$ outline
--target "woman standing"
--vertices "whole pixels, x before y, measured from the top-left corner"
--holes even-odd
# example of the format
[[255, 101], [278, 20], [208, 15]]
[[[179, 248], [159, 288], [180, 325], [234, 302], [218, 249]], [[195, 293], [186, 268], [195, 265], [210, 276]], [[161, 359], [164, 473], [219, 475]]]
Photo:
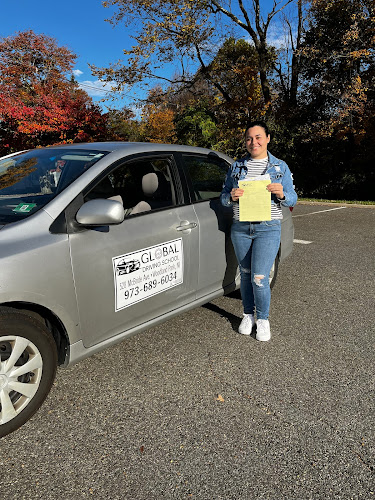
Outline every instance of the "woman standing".
[[[270, 271], [279, 249], [280, 241], [282, 212], [281, 205], [291, 207], [297, 203], [297, 195], [294, 189], [292, 175], [285, 162], [276, 158], [268, 152], [267, 148], [270, 141], [270, 135], [267, 125], [261, 121], [254, 121], [247, 125], [245, 133], [245, 142], [248, 155], [232, 164], [227, 174], [223, 190], [221, 194], [221, 201], [224, 206], [233, 206], [233, 222], [231, 232], [231, 236], [234, 248], [239, 265], [241, 277], [241, 291], [244, 313], [238, 332], [245, 335], [250, 335], [255, 324], [254, 311], [257, 318], [257, 328], [256, 339], [260, 341], [268, 341], [271, 337], [269, 321], [269, 314], [271, 295], [269, 280]], [[239, 220], [239, 199], [245, 192], [239, 188], [238, 182], [242, 180], [261, 179], [263, 175], [265, 179], [270, 179], [267, 189], [271, 194], [271, 220], [252, 222], [243, 222]]]

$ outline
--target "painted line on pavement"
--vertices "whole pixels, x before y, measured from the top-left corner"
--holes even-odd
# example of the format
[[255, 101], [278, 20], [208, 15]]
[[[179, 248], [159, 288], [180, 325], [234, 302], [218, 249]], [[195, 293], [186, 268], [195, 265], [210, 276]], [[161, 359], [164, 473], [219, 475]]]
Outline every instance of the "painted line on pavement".
[[293, 242], [294, 243], [303, 244], [305, 245], [310, 244], [313, 242], [311, 241], [302, 240], [298, 239], [294, 239]]
[[324, 212], [334, 211], [337, 210], [345, 209], [348, 207], [344, 206], [339, 207], [330, 209], [329, 209], [318, 211], [313, 212], [305, 214], [297, 215], [293, 215], [292, 217], [294, 218], [299, 217], [310, 216], [308, 215], [318, 214]]

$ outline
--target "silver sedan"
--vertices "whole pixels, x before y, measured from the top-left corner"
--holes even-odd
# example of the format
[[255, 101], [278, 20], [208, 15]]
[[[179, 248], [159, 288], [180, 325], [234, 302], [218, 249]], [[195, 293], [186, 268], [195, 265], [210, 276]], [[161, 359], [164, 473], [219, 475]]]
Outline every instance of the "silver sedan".
[[[40, 406], [51, 388], [58, 365], [67, 366], [176, 315], [239, 288], [239, 279], [237, 265], [230, 239], [231, 211], [221, 206], [219, 198], [225, 176], [232, 159], [220, 153], [200, 148], [146, 143], [122, 143], [118, 142], [66, 145], [23, 152], [0, 158], [0, 251], [1, 265], [0, 292], [0, 437], [10, 433], [26, 422]], [[293, 228], [290, 212], [285, 210], [282, 228], [282, 241], [271, 279], [275, 281], [278, 262], [283, 260], [292, 250]]]

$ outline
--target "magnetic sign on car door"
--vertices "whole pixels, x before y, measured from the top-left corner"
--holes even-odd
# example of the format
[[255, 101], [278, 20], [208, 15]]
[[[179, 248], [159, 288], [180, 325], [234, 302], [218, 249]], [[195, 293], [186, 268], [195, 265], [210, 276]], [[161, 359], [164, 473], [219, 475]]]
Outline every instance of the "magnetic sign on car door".
[[112, 258], [115, 287], [115, 311], [118, 311], [152, 296], [183, 283], [183, 247], [182, 238], [179, 238], [147, 248]]

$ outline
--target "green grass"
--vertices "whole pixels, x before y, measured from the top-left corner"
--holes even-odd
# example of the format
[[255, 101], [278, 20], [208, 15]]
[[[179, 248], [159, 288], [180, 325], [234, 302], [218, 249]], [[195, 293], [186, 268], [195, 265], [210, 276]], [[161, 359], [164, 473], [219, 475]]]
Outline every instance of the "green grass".
[[375, 205], [375, 201], [369, 201], [371, 200], [366, 201], [348, 200], [331, 200], [327, 199], [309, 198], [298, 198], [299, 201], [315, 202], [320, 203], [331, 203], [344, 204], [342, 203], [349, 204], [370, 205]]

